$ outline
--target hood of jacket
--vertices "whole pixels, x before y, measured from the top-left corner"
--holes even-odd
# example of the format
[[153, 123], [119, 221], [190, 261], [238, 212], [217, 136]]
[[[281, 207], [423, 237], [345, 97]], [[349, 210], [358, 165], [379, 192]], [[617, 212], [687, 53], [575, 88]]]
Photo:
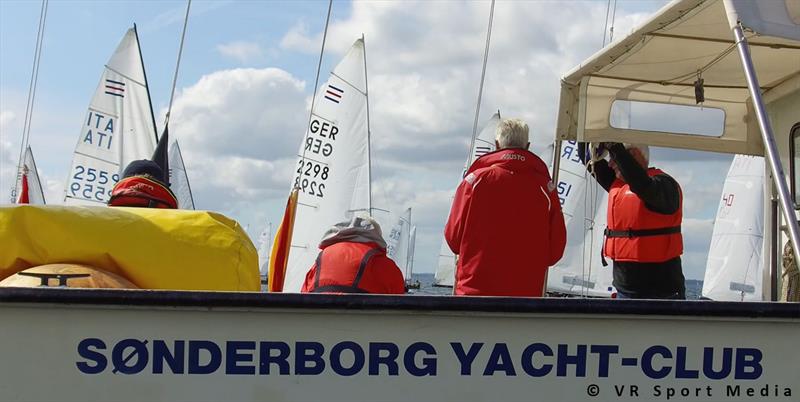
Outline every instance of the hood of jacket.
[[386, 249], [386, 243], [382, 236], [381, 228], [375, 220], [369, 217], [354, 217], [349, 220], [341, 222], [336, 224], [325, 232], [318, 247], [322, 249], [336, 243], [345, 242], [368, 243], [374, 243], [382, 249]]

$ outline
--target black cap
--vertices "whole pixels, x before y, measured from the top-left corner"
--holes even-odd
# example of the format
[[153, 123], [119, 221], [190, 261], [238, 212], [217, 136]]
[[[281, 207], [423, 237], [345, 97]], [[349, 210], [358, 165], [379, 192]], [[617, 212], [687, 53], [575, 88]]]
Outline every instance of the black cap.
[[162, 181], [163, 171], [158, 164], [150, 160], [136, 160], [131, 162], [125, 169], [123, 173], [123, 178], [147, 174], [160, 181]]

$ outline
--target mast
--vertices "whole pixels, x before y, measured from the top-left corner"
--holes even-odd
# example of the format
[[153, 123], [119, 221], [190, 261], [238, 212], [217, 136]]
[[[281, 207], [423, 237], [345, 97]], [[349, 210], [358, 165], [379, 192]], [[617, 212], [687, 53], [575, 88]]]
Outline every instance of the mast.
[[411, 260], [411, 256], [409, 252], [412, 248], [411, 243], [411, 232], [412, 228], [411, 217], [411, 207], [409, 207], [407, 211], [407, 221], [408, 227], [407, 240], [406, 263], [406, 271], [407, 275], [406, 277], [408, 281], [410, 281], [412, 272], [411, 269], [411, 265], [409, 261]]
[[371, 166], [371, 134], [369, 112], [369, 95], [367, 75], [367, 64], [366, 47], [363, 32], [361, 38], [364, 49], [363, 53], [364, 65], [365, 92], [366, 104], [367, 128], [367, 148], [368, 170], [368, 190], [369, 195], [368, 204], [369, 215], [372, 216], [372, 190], [371, 179], [372, 175]]
[[190, 10], [192, 0], [188, 0], [184, 21], [182, 33], [177, 57], [170, 98], [168, 109], [165, 118], [165, 127], [167, 126], [170, 118], [171, 112], [178, 75], [180, 63], [182, 57], [182, 53], [184, 45], [185, 36], [188, 24], [188, 18]]
[[477, 134], [479, 116], [486, 70], [488, 59], [488, 55], [493, 21], [493, 17], [495, 2], [495, 0], [492, 0], [490, 8], [490, 13], [484, 54], [482, 70], [478, 96], [471, 140], [468, 156], [465, 165], [467, 169], [471, 160]]
[[[145, 65], [144, 63], [136, 24], [134, 22], [133, 28], [135, 36], [143, 74], [145, 83], [145, 87], [152, 121], [154, 131], [153, 133], [157, 144], [158, 141], [157, 128], [152, 105], [151, 97], [149, 89], [149, 84], [147, 78]], [[121, 169], [125, 169], [122, 166]], [[124, 140], [124, 134], [123, 137]]]

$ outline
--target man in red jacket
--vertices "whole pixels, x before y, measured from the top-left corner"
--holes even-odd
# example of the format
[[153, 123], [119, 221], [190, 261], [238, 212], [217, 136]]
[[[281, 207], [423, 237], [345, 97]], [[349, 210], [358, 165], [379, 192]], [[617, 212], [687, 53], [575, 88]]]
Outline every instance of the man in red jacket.
[[377, 222], [370, 218], [355, 217], [348, 221], [338, 223], [326, 232], [319, 246], [321, 250], [314, 264], [308, 272], [301, 292], [306, 293], [356, 293], [405, 294], [405, 281], [399, 268], [386, 254], [386, 243], [382, 237], [380, 227]]
[[529, 151], [528, 126], [524, 121], [517, 119], [505, 119], [498, 125], [495, 144], [497, 151], [482, 156], [471, 165], [457, 190], [445, 231], [445, 237], [451, 250], [458, 255], [454, 293], [458, 295], [511, 296], [538, 297], [542, 295], [546, 270], [562, 257], [566, 242], [566, 230], [559, 199], [545, 163], [537, 156]]

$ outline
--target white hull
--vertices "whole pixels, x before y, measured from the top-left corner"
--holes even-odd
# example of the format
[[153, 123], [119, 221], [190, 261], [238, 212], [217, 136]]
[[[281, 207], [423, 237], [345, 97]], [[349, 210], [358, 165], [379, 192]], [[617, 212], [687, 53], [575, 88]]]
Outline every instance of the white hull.
[[[38, 289], [0, 289], [1, 333], [5, 336], [0, 351], [6, 364], [0, 365], [0, 391], [4, 400], [119, 401], [203, 400], [364, 401], [424, 400], [429, 401], [607, 401], [666, 400], [669, 392], [690, 392], [689, 396], [670, 398], [682, 401], [796, 401], [800, 391], [800, 350], [795, 346], [800, 328], [800, 309], [790, 304], [641, 301], [596, 301], [590, 304], [576, 300], [443, 297], [303, 295]], [[472, 363], [461, 363], [457, 353], [475, 347], [476, 354]], [[638, 397], [629, 393], [638, 386]], [[759, 396], [766, 387], [769, 397]]]

